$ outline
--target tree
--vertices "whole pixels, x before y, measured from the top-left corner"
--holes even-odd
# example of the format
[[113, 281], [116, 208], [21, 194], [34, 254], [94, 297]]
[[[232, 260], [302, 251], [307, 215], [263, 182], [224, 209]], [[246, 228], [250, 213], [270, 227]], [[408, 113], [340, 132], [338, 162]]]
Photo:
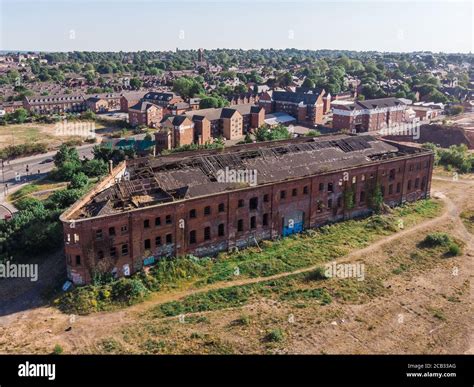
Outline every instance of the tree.
[[79, 156], [77, 150], [73, 147], [68, 147], [66, 144], [62, 144], [54, 157], [54, 162], [55, 166], [59, 168], [62, 167], [65, 162], [71, 162], [75, 164], [80, 165], [80, 161]]
[[23, 108], [18, 108], [12, 115], [12, 116], [17, 123], [21, 123], [25, 122], [28, 116], [28, 112], [27, 110]]
[[311, 89], [315, 88], [315, 83], [311, 79], [307, 78], [306, 77], [302, 85], [303, 88], [307, 88]]
[[82, 170], [87, 176], [92, 177], [98, 177], [107, 174], [108, 170], [108, 168], [107, 164], [103, 160], [97, 159], [92, 159], [94, 160], [89, 160], [84, 163], [82, 167]]
[[67, 208], [79, 199], [83, 195], [83, 191], [79, 189], [65, 189], [56, 191], [48, 198], [46, 202], [46, 206], [50, 209], [57, 209], [61, 210]]
[[279, 78], [278, 82], [282, 87], [288, 86], [292, 83], [293, 79], [292, 74], [288, 72], [286, 72]]
[[255, 135], [256, 141], [260, 142], [261, 141], [269, 141], [283, 139], [287, 139], [291, 137], [287, 127], [282, 125], [278, 125], [274, 127], [270, 127], [267, 125], [263, 125], [256, 130]]
[[66, 161], [62, 163], [62, 164], [58, 169], [58, 173], [60, 178], [64, 181], [71, 181], [71, 180], [74, 176], [80, 169], [80, 162], [72, 161]]
[[68, 186], [68, 189], [80, 189], [85, 187], [88, 183], [88, 177], [83, 172], [79, 172], [73, 176], [72, 177]]
[[199, 105], [200, 109], [214, 108], [218, 108], [226, 106], [226, 99], [225, 101], [222, 97], [212, 96], [208, 96], [210, 97], [205, 97], [200, 100], [200, 104]]
[[174, 81], [173, 86], [173, 91], [179, 94], [185, 98], [190, 98], [198, 94], [204, 93], [204, 89], [201, 83], [195, 80], [185, 77], [180, 77]]
[[143, 83], [140, 79], [136, 78], [131, 78], [130, 81], [130, 86], [135, 89], [140, 89], [142, 87]]

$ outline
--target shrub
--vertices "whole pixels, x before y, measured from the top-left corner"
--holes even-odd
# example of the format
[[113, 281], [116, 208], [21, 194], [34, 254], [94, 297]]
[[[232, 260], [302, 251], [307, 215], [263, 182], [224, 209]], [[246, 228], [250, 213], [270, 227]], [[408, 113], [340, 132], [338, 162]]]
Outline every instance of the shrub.
[[60, 190], [56, 191], [49, 197], [45, 203], [45, 206], [50, 209], [64, 209], [68, 207], [78, 200], [83, 194], [82, 190], [76, 189], [68, 189], [66, 190]]
[[77, 288], [72, 291], [68, 292], [61, 297], [58, 302], [58, 305], [61, 310], [67, 313], [87, 314], [98, 310], [99, 305], [97, 302], [98, 292], [96, 287], [90, 285], [86, 286]]
[[0, 158], [5, 159], [11, 159], [42, 153], [46, 153], [48, 149], [46, 144], [40, 143], [33, 144], [23, 144], [8, 146], [0, 151]]
[[237, 325], [247, 326], [250, 325], [251, 321], [249, 316], [247, 315], [241, 315], [239, 318], [234, 321], [234, 324]]
[[265, 337], [265, 340], [269, 342], [280, 342], [284, 340], [285, 336], [284, 332], [279, 328], [278, 328], [270, 330]]
[[137, 300], [144, 298], [149, 292], [142, 282], [138, 279], [122, 278], [112, 284], [112, 288], [111, 295], [113, 300], [124, 303], [130, 304]]
[[85, 187], [88, 183], [88, 177], [83, 172], [79, 172], [72, 177], [68, 186], [69, 189], [80, 189]]
[[391, 219], [377, 215], [375, 215], [368, 220], [365, 226], [366, 227], [370, 229], [377, 230], [397, 231], [396, 230], [396, 228], [391, 220]]
[[432, 233], [427, 235], [423, 241], [423, 245], [430, 247], [442, 246], [446, 246], [451, 242], [451, 238], [445, 233], [440, 233], [436, 232], [438, 233]]
[[448, 253], [449, 255], [453, 256], [457, 256], [461, 254], [462, 250], [460, 246], [454, 242], [452, 242], [449, 244]]
[[84, 163], [82, 167], [82, 170], [87, 176], [92, 177], [98, 177], [107, 174], [108, 170], [108, 166], [107, 165], [103, 160], [93, 159], [85, 162]]
[[324, 280], [328, 278], [325, 273], [325, 269], [322, 267], [318, 267], [318, 268], [308, 273], [305, 278], [308, 281], [315, 281]]
[[30, 211], [40, 211], [44, 210], [44, 206], [42, 202], [40, 200], [30, 197], [24, 197], [15, 202], [15, 206], [18, 210], [23, 211], [29, 210]]

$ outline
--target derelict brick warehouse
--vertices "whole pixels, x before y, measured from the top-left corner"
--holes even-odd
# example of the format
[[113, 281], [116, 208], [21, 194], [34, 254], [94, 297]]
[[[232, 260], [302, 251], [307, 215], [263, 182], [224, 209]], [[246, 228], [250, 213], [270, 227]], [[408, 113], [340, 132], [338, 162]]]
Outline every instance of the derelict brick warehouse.
[[[91, 192], [75, 204], [61, 216], [64, 232], [68, 277], [76, 283], [89, 283], [94, 271], [108, 271], [120, 276], [132, 273], [164, 256], [178, 256], [190, 253], [199, 256], [210, 255], [220, 251], [244, 247], [258, 240], [285, 236], [302, 230], [370, 212], [370, 205], [376, 186], [382, 192], [385, 202], [391, 206], [429, 196], [433, 164], [433, 153], [427, 150], [409, 147], [368, 136], [332, 135], [236, 146], [220, 150], [178, 153], [160, 157], [133, 160], [119, 166]], [[223, 171], [256, 171], [256, 184], [221, 179]]]

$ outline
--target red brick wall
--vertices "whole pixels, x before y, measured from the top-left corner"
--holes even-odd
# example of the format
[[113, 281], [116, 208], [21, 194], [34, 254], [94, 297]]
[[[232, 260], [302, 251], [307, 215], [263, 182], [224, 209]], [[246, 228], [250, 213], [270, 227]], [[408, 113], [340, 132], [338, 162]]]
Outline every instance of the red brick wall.
[[[252, 242], [249, 238], [265, 239], [277, 237], [282, 234], [283, 218], [288, 218], [299, 212], [304, 213], [304, 228], [313, 227], [368, 212], [369, 192], [378, 182], [385, 192], [385, 202], [394, 205], [407, 201], [412, 201], [429, 195], [433, 158], [430, 153], [418, 156], [390, 161], [379, 164], [264, 186], [256, 187], [142, 209], [122, 214], [91, 219], [76, 222], [75, 232], [80, 234], [80, 244], [66, 244], [66, 256], [79, 254], [83, 258], [81, 267], [67, 262], [69, 272], [74, 270], [82, 275], [86, 282], [90, 280], [90, 270], [98, 263], [97, 254], [99, 250], [104, 251], [106, 262], [112, 245], [117, 247], [117, 258], [111, 260], [115, 268], [121, 268], [128, 263], [132, 271], [141, 267], [145, 250], [144, 241], [150, 239], [151, 251], [157, 255], [182, 255], [188, 253], [199, 255], [208, 255], [237, 246], [244, 246]], [[344, 190], [351, 186], [356, 198], [354, 208], [346, 209], [343, 202]], [[190, 245], [189, 234], [191, 230], [196, 230], [197, 244]], [[252, 197], [258, 198], [258, 206], [254, 209], [250, 209], [249, 202]], [[121, 244], [129, 244], [129, 254], [121, 256]], [[204, 241], [204, 231], [207, 226], [211, 228], [211, 239]], [[224, 224], [225, 236], [218, 236], [218, 228], [220, 223]], [[95, 232], [102, 228], [103, 240], [95, 240]], [[250, 229], [250, 218], [256, 216], [256, 229]], [[109, 227], [115, 227], [116, 236], [111, 238], [108, 234]], [[268, 226], [263, 226], [263, 214], [268, 214]], [[243, 231], [238, 231], [238, 220], [243, 219]], [[122, 235], [120, 229], [122, 225], [127, 225], [128, 231]], [[162, 245], [157, 247], [154, 240], [160, 236]], [[196, 210], [196, 218], [190, 218], [190, 209]], [[71, 231], [64, 222], [65, 237]], [[167, 234], [171, 235], [171, 244], [165, 244]], [[218, 207], [220, 203], [224, 203], [224, 212], [219, 212]], [[211, 211], [209, 215], [205, 215], [204, 210], [208, 205]], [[365, 202], [360, 202], [361, 194], [365, 191]], [[160, 217], [160, 225], [155, 225], [155, 217]], [[166, 223], [166, 215], [170, 215], [171, 223]], [[184, 221], [184, 228], [180, 228], [180, 218]], [[280, 191], [286, 191], [286, 197], [282, 198]], [[332, 183], [332, 192], [329, 192], [328, 183]], [[240, 208], [238, 200], [243, 200], [244, 205]], [[317, 209], [319, 200], [322, 204], [321, 210]], [[145, 220], [149, 220], [149, 227], [145, 227]], [[268, 194], [268, 201], [264, 201], [264, 196]], [[342, 198], [339, 207], [338, 197]], [[397, 193], [397, 184], [401, 185]], [[308, 193], [303, 193], [306, 186]], [[297, 190], [293, 197], [293, 189]], [[392, 186], [391, 194], [388, 190]]]

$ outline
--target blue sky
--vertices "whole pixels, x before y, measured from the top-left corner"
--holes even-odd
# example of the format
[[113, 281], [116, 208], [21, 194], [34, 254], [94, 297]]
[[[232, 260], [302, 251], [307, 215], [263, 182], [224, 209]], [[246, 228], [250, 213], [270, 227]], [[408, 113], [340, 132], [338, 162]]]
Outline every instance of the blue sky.
[[308, 0], [233, 0], [215, 1], [177, 0], [173, 1], [155, 0], [0, 0], [0, 50], [71, 51], [77, 50], [114, 51], [165, 50], [207, 48], [241, 48], [246, 49], [275, 48], [326, 49], [396, 51], [473, 52], [473, 2], [444, 0], [424, 1], [385, 0], [379, 1], [338, 0], [334, 1]]

